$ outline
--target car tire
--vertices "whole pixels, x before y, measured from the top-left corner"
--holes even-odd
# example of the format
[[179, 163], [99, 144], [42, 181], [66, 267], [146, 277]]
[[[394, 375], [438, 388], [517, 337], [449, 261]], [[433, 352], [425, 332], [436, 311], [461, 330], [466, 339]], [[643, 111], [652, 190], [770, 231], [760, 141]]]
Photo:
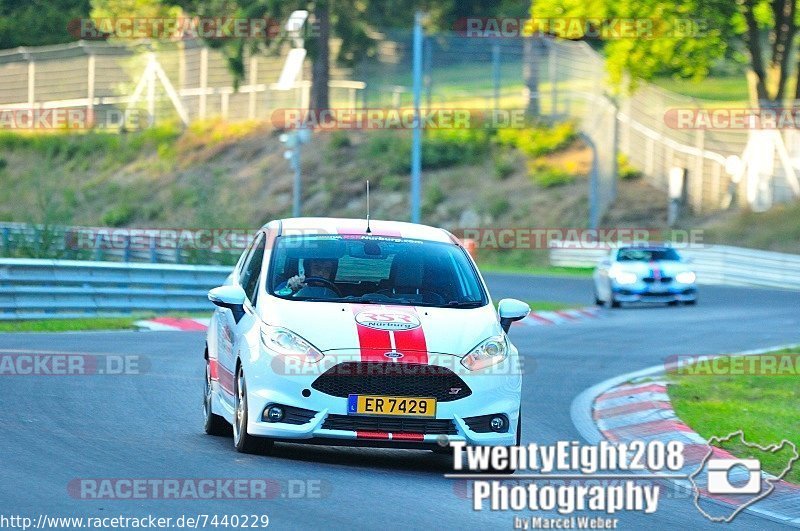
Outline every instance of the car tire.
[[697, 304], [697, 300], [695, 298], [694, 300], [690, 300], [684, 301], [684, 304], [687, 305], [695, 305]]
[[234, 423], [233, 427], [234, 437], [234, 446], [238, 452], [250, 454], [266, 454], [272, 449], [274, 442], [266, 438], [253, 436], [247, 433], [248, 413], [247, 392], [245, 376], [241, 365], [239, 365], [236, 372], [234, 395]]
[[596, 289], [594, 291], [594, 297], [595, 305], [599, 306], [603, 306], [604, 305], [604, 301], [600, 299]]
[[670, 301], [666, 304], [669, 306], [677, 306], [679, 303], [679, 301]]
[[213, 413], [212, 403], [213, 399], [213, 391], [211, 377], [210, 360], [206, 357], [205, 380], [203, 405], [204, 417], [204, 430], [206, 434], [217, 436], [223, 436], [230, 435], [231, 431], [231, 425], [222, 417]]
[[612, 293], [610, 296], [609, 304], [611, 308], [620, 308], [621, 304], [619, 301], [617, 301]]

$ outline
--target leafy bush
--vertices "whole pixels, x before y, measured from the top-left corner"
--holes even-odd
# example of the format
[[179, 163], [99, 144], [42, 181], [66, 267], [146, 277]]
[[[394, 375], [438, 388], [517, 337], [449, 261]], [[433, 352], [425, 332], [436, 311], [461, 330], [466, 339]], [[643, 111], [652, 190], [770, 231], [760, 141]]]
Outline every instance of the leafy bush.
[[630, 164], [629, 159], [625, 155], [620, 153], [617, 157], [618, 175], [620, 179], [628, 181], [638, 179], [642, 177], [642, 172]]
[[485, 208], [487, 213], [492, 216], [495, 220], [501, 217], [509, 211], [511, 207], [511, 203], [506, 197], [497, 195], [497, 196], [489, 198], [485, 203]]
[[336, 150], [351, 146], [351, 141], [349, 136], [346, 131], [335, 131], [330, 134], [330, 144], [331, 149]]
[[550, 188], [571, 183], [577, 181], [577, 175], [559, 167], [555, 166], [539, 161], [534, 161], [529, 167], [529, 175], [535, 184], [544, 188]]
[[572, 122], [563, 122], [552, 127], [536, 126], [523, 129], [510, 128], [497, 130], [495, 138], [498, 144], [506, 146], [514, 147], [531, 157], [537, 157], [556, 152], [569, 146], [575, 139], [577, 134]]
[[[490, 146], [490, 139], [486, 131], [475, 129], [433, 129], [426, 131], [422, 144], [422, 168], [427, 169], [439, 169], [464, 164], [473, 164], [489, 154]], [[408, 173], [410, 169], [411, 147], [411, 135], [403, 131], [383, 131], [370, 134], [363, 154], [371, 161], [381, 161], [390, 173]]]
[[102, 219], [102, 223], [107, 226], [114, 227], [119, 227], [125, 225], [132, 220], [135, 214], [135, 210], [130, 204], [123, 203], [112, 207], [112, 208], [103, 215]]
[[512, 154], [503, 152], [494, 156], [494, 169], [496, 177], [502, 180], [506, 179], [514, 173], [515, 169], [515, 159]]
[[490, 147], [490, 139], [486, 131], [479, 129], [430, 129], [427, 133], [423, 142], [422, 157], [422, 166], [427, 169], [443, 168], [463, 164], [469, 164], [477, 162], [488, 154]]

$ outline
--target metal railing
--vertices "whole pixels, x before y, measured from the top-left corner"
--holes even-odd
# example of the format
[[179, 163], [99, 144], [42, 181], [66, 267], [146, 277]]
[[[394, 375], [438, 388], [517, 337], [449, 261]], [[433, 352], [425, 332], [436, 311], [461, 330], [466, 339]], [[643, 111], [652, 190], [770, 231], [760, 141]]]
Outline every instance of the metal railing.
[[195, 266], [164, 264], [142, 264], [30, 259], [0, 259], [0, 320], [126, 315], [138, 312], [152, 312], [156, 313], [210, 311], [211, 307], [207, 297], [207, 290], [223, 283], [233, 268], [224, 266]]
[[[691, 259], [691, 264], [698, 276], [698, 283], [739, 286], [768, 287], [800, 290], [800, 255], [766, 251], [719, 245], [708, 245], [703, 247], [679, 250], [684, 257]], [[554, 242], [549, 251], [551, 265], [565, 267], [593, 267], [609, 253], [602, 249], [583, 249], [559, 245], [560, 242]]]
[[[185, 263], [217, 264], [224, 265], [234, 263], [254, 234], [256, 230], [236, 229], [238, 246], [232, 245], [228, 249], [213, 245], [213, 231], [224, 233], [223, 229], [179, 229], [90, 227], [32, 224], [9, 222], [0, 222], [0, 258], [37, 258], [123, 262], [139, 262], [180, 264]], [[201, 236], [205, 238], [202, 242], [197, 242]]]

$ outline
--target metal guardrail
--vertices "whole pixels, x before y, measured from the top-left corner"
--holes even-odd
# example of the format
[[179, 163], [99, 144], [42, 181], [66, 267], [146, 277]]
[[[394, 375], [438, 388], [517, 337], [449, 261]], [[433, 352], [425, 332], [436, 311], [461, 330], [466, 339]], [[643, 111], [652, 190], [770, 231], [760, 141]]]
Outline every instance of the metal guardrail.
[[[692, 260], [692, 266], [696, 273], [700, 284], [709, 284], [762, 287], [769, 287], [800, 290], [800, 255], [748, 249], [730, 246], [708, 245], [704, 247], [679, 249], [682, 255]], [[561, 245], [560, 242], [553, 242], [550, 248], [550, 261], [552, 265], [564, 267], [593, 267], [608, 254], [604, 249], [584, 249]]]
[[[126, 315], [137, 312], [190, 312], [211, 310], [207, 290], [224, 283], [232, 268], [228, 266], [197, 266], [166, 264], [145, 264], [89, 261], [0, 258], [0, 320]], [[709, 246], [704, 248], [682, 250], [684, 256], [691, 258], [700, 284], [773, 287], [800, 290], [800, 256], [726, 246]], [[552, 265], [567, 267], [592, 267], [607, 254], [605, 250], [561, 247], [557, 243], [549, 250]]]
[[[87, 227], [0, 222], [0, 258], [39, 258], [77, 260], [179, 264], [184, 263], [205, 263], [226, 264], [236, 260], [254, 234], [242, 236], [239, 247], [224, 249], [210, 246], [206, 240], [206, 246], [191, 245], [192, 240], [200, 234], [205, 234], [211, 241], [210, 233], [218, 229], [180, 229]], [[245, 229], [237, 229], [237, 233], [245, 233]], [[173, 235], [172, 239], [168, 238], [169, 233]]]
[[195, 266], [164, 264], [143, 264], [30, 259], [0, 259], [0, 320], [126, 315], [137, 312], [179, 312], [210, 311], [211, 307], [207, 297], [208, 290], [223, 283], [233, 268], [226, 266]]

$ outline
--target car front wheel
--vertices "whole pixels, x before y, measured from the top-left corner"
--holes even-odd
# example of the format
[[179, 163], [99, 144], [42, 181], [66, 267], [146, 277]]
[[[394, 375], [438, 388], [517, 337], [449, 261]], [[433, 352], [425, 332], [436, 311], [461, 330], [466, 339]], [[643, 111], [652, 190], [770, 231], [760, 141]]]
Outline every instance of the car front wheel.
[[238, 452], [252, 454], [260, 454], [267, 453], [273, 447], [273, 441], [262, 437], [256, 437], [247, 433], [248, 415], [248, 407], [246, 381], [243, 369], [240, 364], [237, 370], [235, 383], [234, 402], [234, 423], [233, 427], [235, 448]]

